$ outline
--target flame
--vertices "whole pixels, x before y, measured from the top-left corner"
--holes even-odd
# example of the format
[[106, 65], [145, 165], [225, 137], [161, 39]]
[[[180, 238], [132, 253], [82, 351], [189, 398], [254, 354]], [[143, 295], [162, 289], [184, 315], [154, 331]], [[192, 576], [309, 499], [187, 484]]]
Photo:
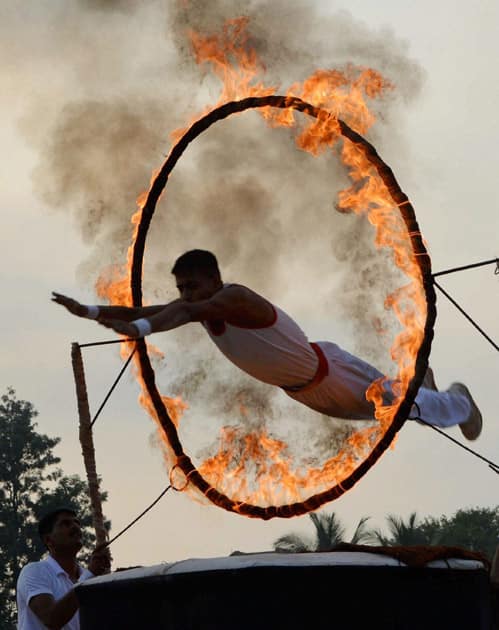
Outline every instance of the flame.
[[[226, 426], [220, 432], [217, 452], [196, 467], [210, 484], [237, 501], [266, 505], [278, 505], [293, 502], [342, 482], [371, 451], [390, 425], [414, 371], [415, 357], [423, 339], [426, 305], [419, 268], [415, 260], [404, 223], [389, 193], [374, 167], [359, 148], [341, 136], [338, 117], [360, 133], [365, 134], [375, 122], [376, 118], [368, 102], [382, 96], [394, 86], [375, 70], [351, 65], [342, 69], [318, 70], [304, 81], [291, 86], [286, 95], [298, 97], [321, 109], [321, 115], [307, 122], [295, 138], [298, 147], [315, 155], [333, 149], [338, 152], [351, 180], [351, 186], [338, 194], [337, 211], [363, 214], [375, 229], [375, 243], [378, 248], [391, 248], [395, 265], [407, 276], [409, 282], [386, 297], [385, 306], [394, 312], [402, 328], [391, 346], [391, 356], [398, 366], [398, 373], [393, 385], [394, 403], [388, 406], [383, 401], [387, 378], [372, 383], [365, 394], [375, 405], [377, 423], [351, 433], [345, 441], [341, 451], [321, 465], [314, 466], [293, 461], [286, 443], [273, 437], [262, 427], [248, 433], [242, 427]], [[247, 16], [227, 21], [220, 34], [205, 35], [191, 31], [189, 35], [197, 64], [207, 64], [223, 84], [218, 102], [196, 116], [195, 121], [222, 103], [250, 96], [264, 96], [276, 93], [277, 86], [266, 86], [260, 78], [265, 69], [251, 46]], [[139, 208], [132, 218], [134, 230], [126, 268], [116, 267], [105, 270], [97, 282], [97, 293], [113, 304], [132, 305], [129, 276], [133, 243], [147, 193], [143, 193], [137, 201]], [[295, 127], [295, 111], [290, 109], [260, 108], [259, 112], [270, 126]], [[164, 396], [163, 400], [177, 428], [187, 404], [180, 397], [171, 398]], [[152, 418], [159, 422], [138, 370], [136, 371], [142, 389], [139, 399]], [[176, 462], [170, 447], [160, 429], [167, 466], [171, 468]], [[171, 133], [173, 143], [182, 136], [187, 127]]]
[[262, 96], [275, 93], [276, 87], [265, 86], [263, 82], [252, 83], [265, 69], [256, 55], [256, 51], [249, 46], [250, 37], [247, 29], [249, 17], [240, 17], [226, 21], [221, 35], [204, 36], [191, 30], [189, 34], [197, 64], [210, 63], [214, 74], [222, 81], [223, 87], [217, 105], [229, 101], [251, 96]]
[[[131, 244], [127, 250], [127, 265], [112, 265], [104, 269], [100, 274], [95, 284], [95, 289], [98, 296], [115, 306], [133, 306], [130, 281], [133, 253], [133, 244], [136, 238], [143, 208], [149, 191], [145, 191], [138, 196], [136, 201], [138, 208], [131, 218], [131, 223], [134, 227]], [[170, 469], [174, 457], [168, 442], [165, 437], [143, 380], [140, 375], [140, 365], [138, 355], [134, 354], [134, 374], [141, 386], [141, 392], [139, 396], [139, 403], [156, 422], [161, 440], [166, 465]], [[173, 423], [178, 427], [183, 413], [188, 407], [187, 403], [179, 397], [162, 396], [163, 402]], [[121, 358], [126, 359], [133, 351], [135, 346], [133, 342], [123, 342], [120, 348]], [[164, 355], [158, 348], [148, 342], [147, 345], [148, 353], [158, 359], [162, 359]], [[152, 173], [150, 185], [155, 181], [158, 171]]]

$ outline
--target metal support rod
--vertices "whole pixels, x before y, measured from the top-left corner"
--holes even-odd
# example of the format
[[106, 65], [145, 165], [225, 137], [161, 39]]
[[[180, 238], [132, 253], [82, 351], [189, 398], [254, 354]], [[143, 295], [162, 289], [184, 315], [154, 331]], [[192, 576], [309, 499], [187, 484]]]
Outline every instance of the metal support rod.
[[97, 346], [107, 345], [120, 343], [131, 342], [133, 342], [137, 340], [133, 338], [120, 338], [118, 339], [111, 340], [96, 342], [94, 342], [82, 344], [78, 344], [80, 348], [92, 347]]
[[444, 275], [465, 270], [479, 267], [496, 263], [499, 267], [499, 258], [495, 258], [489, 260], [463, 266], [453, 268], [435, 273], [432, 274], [433, 278]]
[[102, 545], [106, 543], [107, 539], [107, 534], [104, 523], [99, 487], [99, 480], [97, 475], [90, 413], [82, 357], [80, 347], [78, 343], [72, 343], [71, 351], [72, 363], [75, 381], [78, 407], [79, 421], [79, 436], [87, 477], [94, 529], [95, 529], [97, 545]]

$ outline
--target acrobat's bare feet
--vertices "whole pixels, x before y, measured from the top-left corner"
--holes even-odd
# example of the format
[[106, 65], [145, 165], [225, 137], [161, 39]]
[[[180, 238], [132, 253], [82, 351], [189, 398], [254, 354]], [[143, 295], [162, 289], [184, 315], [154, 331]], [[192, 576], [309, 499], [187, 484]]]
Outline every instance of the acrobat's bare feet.
[[470, 404], [471, 410], [467, 420], [459, 425], [460, 430], [466, 439], [472, 441], [477, 439], [481, 434], [483, 422], [481, 412], [473, 399], [467, 387], [461, 383], [454, 383], [446, 390], [450, 393], [455, 393], [460, 394], [466, 397]]

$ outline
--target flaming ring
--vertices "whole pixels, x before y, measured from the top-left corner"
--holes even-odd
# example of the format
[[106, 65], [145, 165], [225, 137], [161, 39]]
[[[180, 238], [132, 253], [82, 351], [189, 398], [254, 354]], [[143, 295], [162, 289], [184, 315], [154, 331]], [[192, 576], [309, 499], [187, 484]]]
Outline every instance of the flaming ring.
[[[428, 365], [436, 313], [436, 297], [432, 282], [430, 258], [422, 239], [413, 208], [408, 198], [401, 190], [391, 170], [378, 155], [374, 147], [344, 122], [338, 119], [340, 133], [359, 148], [377, 171], [399, 211], [406, 227], [415, 260], [420, 270], [427, 304], [427, 311], [423, 340], [418, 350], [415, 363], [415, 372], [390, 425], [373, 449], [351, 474], [339, 483], [302, 501], [278, 506], [261, 506], [234, 500], [220, 492], [203, 477], [183, 450], [176, 428], [166, 409], [155, 383], [155, 376], [143, 338], [136, 342], [143, 379], [166, 438], [176, 457], [176, 467], [182, 470], [188, 480], [214, 504], [226, 510], [246, 516], [265, 520], [276, 517], [287, 518], [314, 511], [324, 504], [336, 499], [351, 488], [376, 462], [390, 444], [408, 416]], [[150, 223], [160, 196], [166, 186], [169, 176], [180, 157], [191, 142], [214, 123], [237, 113], [254, 108], [271, 107], [283, 109], [290, 108], [316, 118], [331, 114], [298, 98], [272, 95], [260, 97], [251, 97], [223, 104], [195, 122], [176, 143], [154, 180], [148, 193], [142, 212], [133, 249], [132, 266], [130, 278], [133, 306], [142, 307], [142, 278], [144, 249]]]

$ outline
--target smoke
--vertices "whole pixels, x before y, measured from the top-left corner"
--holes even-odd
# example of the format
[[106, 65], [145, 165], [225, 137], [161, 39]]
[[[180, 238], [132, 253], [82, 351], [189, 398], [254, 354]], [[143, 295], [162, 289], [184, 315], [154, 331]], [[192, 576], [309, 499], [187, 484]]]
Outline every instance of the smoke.
[[146, 100], [128, 98], [105, 102], [92, 101], [68, 103], [62, 107], [43, 148], [44, 157], [33, 172], [34, 189], [50, 208], [73, 212], [76, 226], [85, 242], [95, 248], [85, 266], [93, 273], [101, 266], [124, 259], [130, 238], [130, 216], [134, 208], [133, 201], [150, 177], [150, 165], [147, 156], [156, 154], [160, 160], [163, 146], [157, 131], [158, 122], [163, 115], [159, 104]]
[[[37, 18], [50, 29], [51, 39], [43, 39], [45, 58], [54, 61], [64, 48], [64, 61], [46, 71], [47, 85], [36, 85], [36, 107], [24, 112], [21, 126], [40, 157], [33, 173], [34, 189], [51, 210], [69, 213], [91, 252], [78, 271], [81, 282], [90, 283], [108, 263], [123, 263], [131, 232], [129, 221], [138, 195], [147, 188], [151, 171], [159, 167], [170, 147], [169, 133], [186, 123], [192, 115], [218, 98], [218, 84], [205, 67], [196, 67], [187, 35], [189, 29], [205, 32], [219, 30], [227, 19], [248, 15], [252, 43], [267, 70], [266, 82], [286, 88], [321, 67], [370, 66], [381, 72], [396, 88], [373, 105], [379, 120], [370, 136], [379, 150], [388, 142], [404, 147], [402, 132], [405, 107], [417, 97], [423, 83], [423, 70], [408, 56], [407, 45], [388, 29], [375, 31], [345, 12], [323, 14], [310, 1], [179, 0], [171, 3], [120, 1], [77, 0], [46, 3]], [[151, 301], [169, 301], [175, 294], [168, 272], [176, 256], [196, 246], [216, 252], [227, 280], [245, 283], [291, 312], [307, 329], [307, 322], [321, 335], [350, 344], [350, 348], [382, 366], [389, 341], [375, 329], [394, 329], [383, 308], [384, 296], [401, 281], [390, 260], [374, 249], [372, 228], [365, 220], [335, 212], [335, 193], [348, 182], [334, 154], [315, 158], [295, 148], [290, 131], [270, 129], [254, 111], [215, 125], [196, 141], [176, 167], [152, 223], [145, 264], [145, 293]], [[283, 413], [284, 403], [276, 401], [274, 392], [243, 377], [215, 353], [206, 339], [190, 329], [169, 334], [163, 345], [174, 366], [164, 378], [170, 394], [183, 393], [191, 402], [192, 417], [197, 406], [226, 422], [229, 417], [241, 421], [240, 405], [252, 407], [254, 417], [269, 419]]]
[[207, 3], [202, 0], [189, 0], [177, 3], [176, 10], [169, 11], [167, 36], [174, 42], [184, 66], [192, 68], [194, 63], [186, 35], [187, 30], [206, 32], [219, 31], [226, 20], [243, 15], [250, 17], [251, 43], [264, 64], [271, 81], [276, 81], [284, 85], [302, 80], [317, 68], [341, 67], [346, 64], [374, 67], [397, 85], [397, 98], [409, 102], [417, 96], [421, 88], [423, 77], [422, 67], [409, 57], [407, 43], [402, 40], [388, 27], [378, 31], [372, 29], [345, 11], [326, 14], [320, 12], [317, 6], [305, 0], [267, 2], [263, 0], [217, 0]]
[[98, 11], [111, 12], [117, 12], [130, 13], [134, 11], [138, 8], [139, 4], [136, 0], [78, 0], [82, 8], [93, 9]]

